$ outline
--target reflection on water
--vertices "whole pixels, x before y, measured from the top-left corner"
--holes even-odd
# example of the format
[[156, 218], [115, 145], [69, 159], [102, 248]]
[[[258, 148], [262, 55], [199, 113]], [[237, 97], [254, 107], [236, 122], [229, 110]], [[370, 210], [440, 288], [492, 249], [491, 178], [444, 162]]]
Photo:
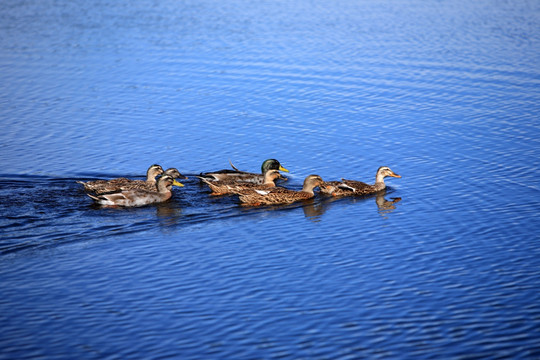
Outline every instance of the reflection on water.
[[173, 228], [179, 225], [182, 218], [182, 209], [177, 206], [171, 201], [159, 204], [156, 204], [156, 213], [158, 222], [162, 228], [166, 229], [169, 228]]
[[325, 196], [321, 195], [316, 201], [312, 200], [303, 202], [303, 209], [306, 217], [313, 221], [320, 221], [321, 217], [337, 202], [339, 204], [348, 203], [367, 202], [371, 199], [375, 199], [375, 202], [378, 212], [384, 217], [396, 209], [396, 204], [401, 201], [401, 197], [394, 197], [389, 200], [385, 199], [387, 194], [392, 192], [387, 188], [374, 194], [362, 196], [339, 197]]
[[395, 204], [403, 200], [399, 197], [391, 198], [391, 200], [387, 200], [384, 196], [384, 194], [378, 194], [376, 197], [376, 203], [379, 210], [379, 213], [383, 216], [387, 215], [388, 214], [395, 210], [396, 208]]
[[322, 201], [318, 201], [317, 204], [314, 204], [315, 200], [311, 199], [303, 202], [302, 208], [304, 212], [305, 217], [312, 221], [317, 222], [321, 220], [321, 216], [326, 212], [327, 207], [322, 205]]

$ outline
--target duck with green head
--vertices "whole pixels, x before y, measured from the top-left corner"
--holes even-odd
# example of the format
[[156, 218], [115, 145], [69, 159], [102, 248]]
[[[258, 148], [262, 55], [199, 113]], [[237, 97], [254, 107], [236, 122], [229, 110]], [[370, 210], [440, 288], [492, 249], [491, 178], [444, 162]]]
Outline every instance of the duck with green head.
[[[249, 182], [260, 184], [264, 184], [264, 175], [270, 170], [277, 170], [285, 172], [290, 172], [282, 166], [278, 160], [274, 159], [267, 159], [262, 163], [261, 168], [261, 173], [254, 173], [242, 171], [238, 170], [231, 162], [231, 166], [235, 169], [233, 170], [228, 170], [228, 169], [210, 172], [202, 173], [198, 176], [204, 178], [209, 181], [226, 181]], [[288, 178], [281, 176], [282, 179], [286, 180]]]
[[211, 195], [219, 195], [240, 194], [249, 191], [259, 189], [265, 189], [275, 187], [275, 180], [283, 178], [283, 177], [278, 170], [270, 170], [265, 173], [264, 180], [263, 184], [260, 184], [252, 182], [241, 182], [233, 180], [211, 181], [203, 177], [199, 177], [200, 180], [207, 185], [212, 191]]

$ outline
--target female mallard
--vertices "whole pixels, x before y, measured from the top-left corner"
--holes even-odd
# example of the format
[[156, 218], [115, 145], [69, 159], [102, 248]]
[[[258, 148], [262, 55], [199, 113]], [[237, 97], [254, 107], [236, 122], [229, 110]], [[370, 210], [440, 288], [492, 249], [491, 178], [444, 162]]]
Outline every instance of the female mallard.
[[270, 170], [265, 173], [264, 180], [263, 184], [259, 184], [250, 182], [240, 182], [233, 179], [226, 180], [222, 181], [211, 181], [203, 177], [199, 177], [200, 180], [209, 186], [212, 191], [211, 195], [215, 195], [238, 194], [251, 190], [261, 189], [265, 189], [275, 187], [275, 180], [283, 177], [278, 170]]
[[389, 167], [383, 166], [377, 170], [375, 184], [371, 185], [363, 182], [352, 180], [333, 181], [325, 182], [321, 188], [321, 193], [337, 197], [342, 196], [352, 196], [350, 195], [359, 196], [375, 193], [386, 188], [384, 178], [388, 176], [392, 177], [401, 178], [401, 176], [394, 173]]
[[234, 170], [221, 170], [213, 172], [201, 173], [200, 176], [205, 178], [210, 181], [214, 181], [233, 180], [240, 182], [251, 182], [259, 184], [264, 184], [264, 175], [267, 171], [272, 170], [278, 170], [286, 172], [290, 172], [282, 166], [278, 160], [274, 159], [268, 159], [263, 162], [261, 166], [261, 174], [240, 171], [235, 167], [231, 164]]
[[321, 187], [324, 182], [320, 176], [316, 175], [310, 175], [305, 178], [302, 190], [300, 191], [296, 191], [279, 187], [272, 188], [267, 190], [255, 190], [248, 193], [241, 194], [239, 197], [240, 202], [244, 205], [252, 206], [282, 204], [287, 204], [302, 200], [306, 200], [315, 196], [313, 191], [315, 187]]
[[95, 196], [90, 194], [86, 194], [90, 197], [97, 203], [101, 205], [131, 207], [140, 206], [167, 201], [172, 195], [171, 189], [173, 185], [181, 187], [184, 185], [175, 180], [174, 178], [168, 175], [164, 175], [159, 178], [157, 182], [157, 191], [147, 191], [138, 189], [128, 190], [124, 190], [117, 192], [107, 194], [103, 194]]
[[152, 190], [156, 189], [156, 177], [164, 172], [160, 165], [154, 164], [149, 167], [147, 171], [146, 181], [140, 180], [133, 180], [125, 178], [118, 178], [110, 180], [99, 180], [86, 182], [76, 181], [84, 186], [85, 190], [99, 195], [105, 193], [118, 191], [122, 189], [122, 187], [131, 186], [128, 184], [142, 184], [144, 183], [149, 185]]
[[[156, 181], [152, 182], [137, 180], [133, 180], [122, 185], [115, 191], [128, 190], [138, 190], [153, 191], [157, 191], [157, 185]], [[161, 176], [161, 177], [165, 176], [169, 176], [175, 179], [187, 179], [187, 177], [183, 175], [175, 168], [170, 168], [165, 170]]]

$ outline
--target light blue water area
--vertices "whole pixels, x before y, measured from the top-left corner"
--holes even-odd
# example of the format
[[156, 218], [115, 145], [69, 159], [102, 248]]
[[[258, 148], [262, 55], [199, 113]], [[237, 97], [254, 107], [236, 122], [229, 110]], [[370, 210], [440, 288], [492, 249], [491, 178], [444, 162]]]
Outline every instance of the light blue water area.
[[[0, 3], [0, 288], [0, 359], [61, 358], [158, 358], [205, 359], [510, 358], [533, 359], [540, 357], [540, 274], [539, 201], [540, 5], [533, 1], [243, 1], [6, 1]], [[267, 158], [277, 158], [290, 172], [286, 187], [299, 190], [306, 175], [317, 174], [326, 180], [353, 179], [373, 183], [378, 166], [387, 165], [403, 178], [389, 178], [386, 192], [362, 198], [329, 199], [318, 195], [312, 200], [287, 206], [254, 208], [241, 206], [236, 196], [214, 197], [195, 177], [199, 172], [227, 168], [229, 159], [240, 169], [257, 172]], [[124, 176], [141, 179], [149, 165], [175, 167], [189, 177], [165, 204], [128, 209], [96, 207], [75, 181]]]

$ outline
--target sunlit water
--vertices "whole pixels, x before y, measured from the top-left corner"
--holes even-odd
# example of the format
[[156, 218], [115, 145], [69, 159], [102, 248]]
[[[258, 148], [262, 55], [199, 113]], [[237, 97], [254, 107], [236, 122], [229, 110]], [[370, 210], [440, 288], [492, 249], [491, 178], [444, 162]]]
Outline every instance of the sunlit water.
[[[50, 358], [311, 359], [402, 358], [419, 359], [540, 358], [540, 150], [540, 3], [533, 1], [195, 1], [6, 1], [0, 3], [0, 288], [0, 359]], [[318, 197], [310, 202], [281, 207], [241, 208], [236, 197], [211, 197], [192, 175], [228, 167], [229, 158], [239, 168], [256, 172], [266, 158], [278, 158], [291, 172], [287, 187], [299, 189], [305, 175], [320, 174], [326, 181], [347, 178], [373, 182], [377, 167], [387, 165], [403, 177], [389, 180], [387, 193], [364, 198], [334, 200]], [[149, 164], [175, 167], [190, 177], [166, 204], [130, 209], [110, 209], [95, 207], [75, 181], [123, 176], [142, 178]]]

